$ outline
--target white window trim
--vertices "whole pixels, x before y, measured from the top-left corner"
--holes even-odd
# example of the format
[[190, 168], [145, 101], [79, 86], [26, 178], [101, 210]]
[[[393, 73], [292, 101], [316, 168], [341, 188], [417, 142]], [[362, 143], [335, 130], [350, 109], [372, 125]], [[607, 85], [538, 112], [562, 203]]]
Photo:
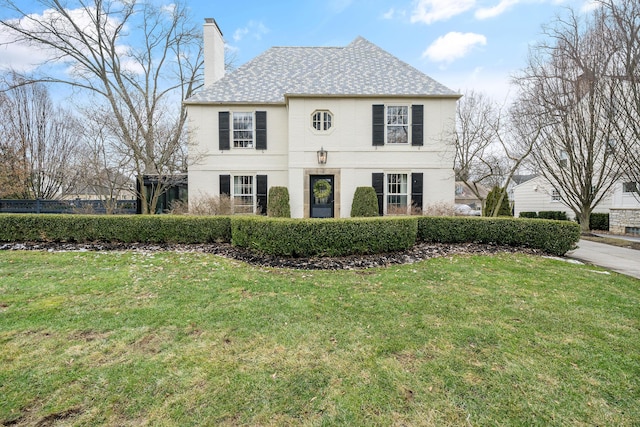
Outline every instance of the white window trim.
[[[412, 190], [411, 185], [411, 173], [406, 171], [390, 171], [384, 172], [383, 191], [383, 204], [384, 214], [393, 216], [396, 215], [410, 215], [411, 199]], [[388, 208], [388, 196], [390, 195], [388, 189], [388, 175], [405, 175], [407, 180], [407, 194], [406, 192], [407, 200], [406, 213], [389, 213]], [[403, 193], [397, 193], [401, 195]]]
[[[255, 148], [256, 140], [256, 122], [255, 111], [230, 111], [231, 131], [231, 148], [241, 150], [251, 149], [251, 150]], [[237, 147], [235, 144], [235, 137], [234, 133], [236, 130], [234, 127], [234, 114], [251, 114], [252, 118], [252, 129], [251, 127], [252, 136], [251, 145], [244, 147]]]
[[[236, 174], [231, 174], [231, 184], [230, 182], [231, 190], [230, 188], [231, 195], [232, 205], [235, 215], [235, 196], [236, 198], [235, 189], [235, 184], [236, 178], [243, 177], [252, 177], [252, 182], [251, 184], [252, 188], [252, 195], [251, 193], [252, 201], [252, 205], [251, 212], [237, 212], [243, 214], [255, 214], [257, 207], [257, 194], [256, 190], [257, 184], [257, 174], [238, 173]], [[248, 194], [239, 194], [236, 196], [248, 196]]]
[[558, 203], [562, 201], [561, 198], [560, 192], [558, 190], [552, 189], [551, 194], [551, 202], [554, 203]]
[[[328, 109], [317, 109], [313, 111], [310, 117], [310, 126], [313, 133], [321, 135], [327, 135], [333, 132], [335, 125], [335, 115]], [[331, 126], [327, 129], [316, 129], [314, 125], [314, 116], [319, 113], [323, 113], [323, 119], [320, 123], [324, 125], [324, 114], [330, 114], [330, 120]]]
[[[411, 119], [412, 113], [410, 104], [396, 103], [391, 104], [385, 104], [384, 117], [384, 122], [385, 126], [384, 133], [384, 141], [385, 145], [396, 146], [402, 146], [411, 145], [411, 132], [412, 124]], [[407, 125], [406, 123], [407, 131], [407, 141], [402, 143], [388, 142], [388, 127], [390, 126], [388, 123], [388, 111], [390, 107], [407, 107]]]

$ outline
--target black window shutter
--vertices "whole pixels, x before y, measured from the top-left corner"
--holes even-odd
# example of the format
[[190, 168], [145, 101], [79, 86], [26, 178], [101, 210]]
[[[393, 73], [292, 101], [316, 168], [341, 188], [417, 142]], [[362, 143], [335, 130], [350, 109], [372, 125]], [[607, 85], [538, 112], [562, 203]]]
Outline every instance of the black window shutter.
[[384, 105], [372, 105], [372, 146], [384, 146], [385, 128], [385, 122]]
[[422, 212], [423, 208], [423, 173], [412, 173], [411, 176], [412, 183], [411, 192], [412, 190], [411, 196], [411, 200], [412, 206], [419, 208]]
[[255, 148], [261, 150], [267, 150], [267, 111], [256, 111], [255, 115], [256, 119], [256, 144]]
[[372, 173], [372, 186], [376, 193], [378, 201], [378, 205], [379, 215], [383, 217], [384, 211], [383, 213], [384, 205], [384, 173]]
[[231, 194], [230, 187], [231, 189], [231, 176], [229, 175], [220, 175], [220, 185], [219, 192], [220, 196], [225, 195], [230, 196]]
[[230, 127], [229, 112], [219, 112], [219, 150], [230, 150]]
[[424, 142], [423, 130], [424, 114], [424, 110], [423, 105], [412, 105], [412, 146], [422, 146]]
[[265, 215], [267, 214], [267, 175], [256, 175], [256, 186], [257, 209], [260, 214]]

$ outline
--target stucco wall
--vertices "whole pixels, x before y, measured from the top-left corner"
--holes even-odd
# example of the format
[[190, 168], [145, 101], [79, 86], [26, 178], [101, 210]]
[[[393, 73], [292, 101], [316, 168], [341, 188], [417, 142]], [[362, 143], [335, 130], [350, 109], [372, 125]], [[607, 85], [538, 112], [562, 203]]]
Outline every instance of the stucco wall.
[[[269, 176], [268, 186], [285, 186], [289, 188], [292, 217], [308, 216], [308, 178], [310, 173], [336, 175], [338, 206], [336, 216], [349, 217], [354, 192], [357, 186], [370, 186], [373, 172], [397, 173], [423, 173], [424, 183], [423, 199], [425, 206], [437, 203], [454, 203], [453, 147], [443, 139], [445, 127], [453, 122], [457, 100], [444, 98], [424, 99], [318, 98], [290, 98], [287, 105], [267, 106], [261, 105], [249, 106], [223, 105], [189, 106], [190, 128], [195, 145], [190, 151], [193, 160], [189, 170], [189, 198], [218, 194], [220, 174], [265, 174]], [[403, 105], [424, 104], [424, 145], [418, 147], [407, 144], [386, 145], [379, 147], [372, 146], [372, 104]], [[218, 111], [253, 111], [267, 111], [267, 150], [235, 149], [220, 151], [218, 147]], [[328, 110], [333, 114], [332, 128], [324, 133], [312, 128], [312, 114], [317, 110]], [[326, 165], [318, 165], [317, 152], [322, 148], [329, 153]]]

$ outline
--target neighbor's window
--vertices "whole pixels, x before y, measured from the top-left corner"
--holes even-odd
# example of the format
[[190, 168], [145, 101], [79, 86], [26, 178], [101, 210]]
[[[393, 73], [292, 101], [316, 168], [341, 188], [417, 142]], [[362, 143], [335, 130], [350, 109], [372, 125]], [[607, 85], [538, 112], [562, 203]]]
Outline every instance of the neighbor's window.
[[249, 112], [233, 112], [233, 148], [253, 148], [254, 140], [254, 126], [253, 113]]
[[332, 114], [328, 111], [316, 111], [312, 116], [312, 125], [314, 129], [320, 131], [324, 131], [328, 130], [332, 127], [332, 123], [333, 119]]
[[387, 174], [387, 214], [406, 214], [408, 206], [408, 178], [407, 174]]
[[554, 189], [552, 192], [551, 199], [553, 201], [560, 201], [561, 199], [560, 194], [558, 190]]
[[398, 143], [408, 143], [409, 120], [409, 116], [408, 112], [409, 110], [408, 106], [387, 106], [386, 123], [386, 131], [387, 143], [391, 144]]
[[639, 192], [640, 190], [640, 183], [632, 182], [626, 182], [624, 183], [623, 184], [623, 192], [626, 193], [632, 193]]
[[234, 176], [233, 196], [234, 206], [234, 213], [254, 213], [254, 193], [253, 176]]
[[568, 155], [566, 151], [564, 150], [560, 150], [559, 153], [559, 163], [561, 167], [566, 168], [568, 163]]

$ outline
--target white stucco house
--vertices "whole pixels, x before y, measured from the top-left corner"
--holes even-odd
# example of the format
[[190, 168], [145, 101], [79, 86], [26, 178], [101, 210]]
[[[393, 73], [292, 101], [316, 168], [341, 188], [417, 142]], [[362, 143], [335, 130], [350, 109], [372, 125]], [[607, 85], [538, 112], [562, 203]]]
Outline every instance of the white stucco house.
[[275, 186], [288, 187], [292, 217], [349, 217], [355, 189], [360, 186], [374, 186], [378, 195], [379, 209], [382, 214], [407, 213], [413, 205], [421, 209], [431, 204], [454, 203], [453, 144], [444, 137], [446, 128], [453, 125], [458, 94], [361, 37], [342, 47], [273, 47], [234, 71], [224, 73], [224, 43], [221, 31], [213, 19], [206, 19], [204, 27], [205, 87], [185, 102], [188, 112], [192, 146], [188, 178], [189, 200], [225, 194], [232, 198], [236, 212], [266, 212], [268, 188]]

